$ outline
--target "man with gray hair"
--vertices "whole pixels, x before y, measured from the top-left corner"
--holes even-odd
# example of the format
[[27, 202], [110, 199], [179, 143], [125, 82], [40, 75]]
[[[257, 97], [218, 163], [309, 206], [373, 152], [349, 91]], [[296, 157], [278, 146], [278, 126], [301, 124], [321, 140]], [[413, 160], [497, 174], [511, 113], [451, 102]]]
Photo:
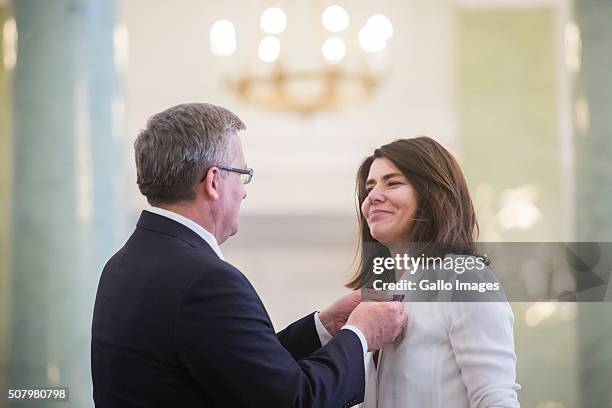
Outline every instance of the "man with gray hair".
[[254, 173], [246, 165], [239, 134], [246, 127], [235, 114], [219, 106], [195, 103], [175, 106], [153, 116], [135, 142], [137, 183], [152, 208], [142, 212], [134, 232], [124, 246], [108, 261], [101, 275], [93, 316], [91, 354], [94, 399], [97, 407], [346, 407], [362, 402], [364, 393], [364, 354], [394, 339], [406, 325], [406, 316], [400, 303], [360, 303], [359, 293], [347, 295], [320, 312], [311, 313], [277, 334], [262, 302], [246, 277], [224, 259], [219, 245], [237, 232], [240, 206]]

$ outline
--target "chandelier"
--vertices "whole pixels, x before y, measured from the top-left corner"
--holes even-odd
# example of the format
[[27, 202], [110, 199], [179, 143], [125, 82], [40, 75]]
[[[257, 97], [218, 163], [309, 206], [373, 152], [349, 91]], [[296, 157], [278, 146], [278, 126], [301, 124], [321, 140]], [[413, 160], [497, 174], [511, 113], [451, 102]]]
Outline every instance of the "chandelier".
[[[279, 7], [269, 7], [262, 12], [259, 23], [259, 43], [257, 49], [257, 61], [249, 61], [249, 66], [258, 65], [264, 67], [257, 72], [252, 69], [245, 69], [234, 77], [225, 79], [225, 84], [243, 100], [263, 108], [280, 111], [289, 111], [307, 114], [317, 111], [334, 109], [368, 99], [381, 81], [380, 62], [388, 42], [393, 35], [393, 28], [390, 19], [381, 14], [374, 14], [365, 20], [357, 35], [351, 37], [348, 31], [351, 21], [347, 12], [341, 6], [331, 5], [322, 10], [320, 22], [324, 31], [324, 38], [319, 45], [320, 54], [313, 64], [296, 65], [287, 63], [287, 52], [290, 48], [289, 40], [281, 41], [281, 34], [288, 28], [287, 14]], [[231, 20], [221, 19], [213, 23], [210, 29], [210, 51], [220, 58], [233, 58], [237, 48], [236, 29]], [[358, 52], [362, 53], [357, 68], [346, 63], [347, 42], [359, 43]], [[314, 38], [311, 43], [318, 40], [307, 32], [301, 32], [302, 39]], [[321, 28], [309, 27], [308, 31]]]

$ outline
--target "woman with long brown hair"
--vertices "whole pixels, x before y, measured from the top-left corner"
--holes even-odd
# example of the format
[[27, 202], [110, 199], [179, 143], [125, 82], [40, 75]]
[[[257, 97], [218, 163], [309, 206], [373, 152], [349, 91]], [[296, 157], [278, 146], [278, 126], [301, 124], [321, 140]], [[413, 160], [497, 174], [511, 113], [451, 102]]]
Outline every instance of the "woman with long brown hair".
[[[521, 388], [516, 382], [512, 311], [505, 299], [489, 302], [451, 301], [456, 298], [452, 295], [448, 297], [429, 298], [425, 301], [407, 301], [403, 304], [410, 319], [404, 336], [384, 347], [377, 356], [369, 355], [366, 362], [367, 385], [364, 406], [381, 408], [410, 407], [519, 407], [516, 391]], [[360, 260], [358, 270], [347, 286], [354, 289], [370, 288], [375, 280], [396, 282], [407, 275], [396, 268], [382, 274], [374, 273], [375, 259], [406, 255], [439, 257], [444, 259], [477, 258], [482, 266], [484, 258], [477, 256], [475, 245], [478, 229], [475, 213], [466, 182], [458, 163], [444, 147], [429, 137], [396, 140], [379, 148], [360, 165], [357, 177], [357, 197], [359, 206], [360, 242]], [[487, 268], [474, 274], [465, 273], [474, 279], [494, 282], [492, 272]], [[421, 281], [436, 276], [436, 271], [412, 272], [411, 276]]]

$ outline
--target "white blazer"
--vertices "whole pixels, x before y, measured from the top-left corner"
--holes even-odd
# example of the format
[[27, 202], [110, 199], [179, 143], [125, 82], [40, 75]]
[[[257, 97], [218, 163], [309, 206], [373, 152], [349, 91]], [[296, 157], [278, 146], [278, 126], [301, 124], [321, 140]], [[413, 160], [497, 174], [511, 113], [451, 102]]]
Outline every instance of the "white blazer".
[[521, 387], [516, 382], [515, 366], [517, 358], [514, 349], [513, 326], [514, 317], [508, 302], [405, 302], [404, 306], [409, 318], [407, 328], [394, 342], [383, 347], [378, 358], [378, 368], [374, 364], [371, 352], [366, 355], [366, 390], [363, 408], [488, 408], [492, 407], [507, 408], [519, 407], [517, 392]]

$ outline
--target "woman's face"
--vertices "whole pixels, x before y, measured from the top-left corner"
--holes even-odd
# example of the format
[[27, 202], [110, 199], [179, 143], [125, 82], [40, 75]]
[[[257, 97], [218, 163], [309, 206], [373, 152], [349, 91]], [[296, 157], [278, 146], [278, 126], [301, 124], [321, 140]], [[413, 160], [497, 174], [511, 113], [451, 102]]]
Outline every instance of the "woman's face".
[[367, 222], [372, 236], [378, 241], [388, 247], [402, 244], [402, 240], [407, 238], [417, 207], [417, 195], [411, 184], [391, 162], [384, 158], [376, 158], [371, 165], [365, 185], [368, 194], [361, 206], [361, 211]]

